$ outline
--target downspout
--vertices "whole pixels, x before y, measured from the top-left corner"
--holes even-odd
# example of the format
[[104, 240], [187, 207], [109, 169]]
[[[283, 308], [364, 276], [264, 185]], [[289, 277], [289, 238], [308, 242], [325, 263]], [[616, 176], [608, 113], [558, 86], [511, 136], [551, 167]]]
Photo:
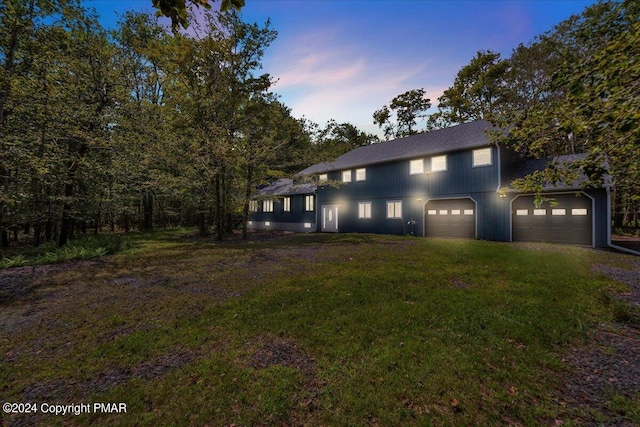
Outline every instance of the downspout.
[[316, 186], [316, 189], [314, 193], [315, 214], [316, 226], [316, 232], [319, 232], [320, 223], [319, 222], [319, 204], [318, 191]]
[[501, 160], [500, 152], [500, 148], [499, 144], [496, 144], [497, 157], [498, 175], [498, 182], [496, 191], [499, 192], [501, 188], [501, 171], [502, 167]]

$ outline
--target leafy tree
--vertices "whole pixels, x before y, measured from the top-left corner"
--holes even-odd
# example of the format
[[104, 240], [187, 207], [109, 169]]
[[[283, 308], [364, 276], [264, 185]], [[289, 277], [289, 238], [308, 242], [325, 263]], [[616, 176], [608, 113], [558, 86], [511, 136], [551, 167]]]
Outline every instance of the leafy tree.
[[240, 211], [243, 225], [242, 232], [243, 238], [247, 238], [247, 223], [249, 215], [249, 203], [258, 185], [266, 183], [271, 179], [286, 176], [288, 172], [293, 172], [300, 169], [300, 159], [306, 158], [310, 150], [310, 140], [304, 133], [300, 122], [291, 117], [291, 110], [275, 99], [274, 94], [265, 94], [264, 96], [251, 98], [243, 112], [245, 121], [243, 135], [238, 144], [238, 165], [240, 170], [239, 181], [243, 186], [242, 190], [234, 193], [240, 196], [234, 201], [236, 206], [241, 206]]
[[355, 148], [371, 144], [379, 141], [378, 137], [360, 130], [351, 123], [338, 123], [334, 120], [330, 120], [324, 128], [315, 132], [314, 145], [314, 161], [312, 163], [319, 161], [330, 161]]
[[224, 231], [230, 226], [230, 216], [233, 212], [232, 193], [236, 178], [235, 174], [238, 157], [244, 154], [238, 148], [245, 131], [246, 115], [242, 113], [253, 98], [262, 96], [271, 85], [270, 77], [266, 75], [254, 76], [254, 70], [258, 69], [264, 50], [277, 35], [267, 24], [263, 27], [243, 23], [236, 14], [216, 14], [206, 14], [206, 20], [196, 32], [203, 35], [198, 39], [185, 36], [177, 36], [175, 41], [174, 62], [175, 68], [171, 74], [173, 81], [167, 91], [168, 101], [176, 113], [175, 124], [185, 132], [184, 137], [189, 139], [194, 157], [193, 162], [195, 175], [193, 181], [200, 198], [200, 226], [202, 234], [207, 230], [205, 219], [208, 211], [213, 210], [214, 228], [217, 239], [222, 239]]
[[[384, 130], [385, 138], [397, 137], [397, 138], [418, 133], [415, 129], [417, 119], [425, 117], [425, 113], [431, 106], [430, 99], [426, 98], [424, 89], [421, 88], [408, 91], [393, 98], [389, 107], [385, 106], [373, 113], [374, 124], [378, 124]], [[392, 122], [392, 110], [396, 115], [395, 126]]]
[[634, 1], [612, 2], [607, 1], [593, 5], [580, 14], [562, 22], [534, 45], [553, 43], [552, 61], [559, 66], [551, 78], [545, 79], [537, 92], [542, 97], [529, 105], [524, 105], [515, 113], [502, 118], [501, 124], [509, 121], [511, 125], [506, 141], [519, 151], [534, 156], [549, 156], [580, 152], [586, 153], [585, 159], [562, 168], [553, 166], [537, 177], [530, 177], [518, 183], [521, 189], [540, 191], [542, 182], [566, 181], [581, 172], [588, 180], [586, 185], [601, 185], [607, 170], [615, 182], [620, 198], [632, 199], [639, 193], [640, 123], [640, 61], [640, 6]]
[[25, 131], [22, 121], [15, 113], [16, 107], [20, 105], [20, 93], [15, 93], [22, 88], [23, 79], [29, 68], [30, 59], [36, 52], [34, 41], [35, 34], [44, 26], [45, 19], [50, 18], [57, 12], [57, 4], [52, 1], [41, 1], [7, 0], [0, 3], [0, 150], [0, 259], [4, 247], [8, 246], [8, 241], [6, 227], [7, 215], [14, 211], [19, 200], [20, 191], [18, 183], [18, 172], [24, 168], [18, 167], [20, 161], [26, 159], [26, 150], [16, 137], [16, 133]]
[[[97, 145], [104, 127], [103, 119], [109, 104], [112, 85], [109, 62], [113, 55], [105, 32], [99, 28], [96, 17], [81, 7], [78, 1], [44, 1], [32, 0], [28, 2], [5, 2], [0, 10], [1, 18], [6, 25], [2, 34], [4, 70], [2, 77], [3, 94], [1, 104], [2, 147], [0, 154], [4, 191], [0, 211], [11, 215], [14, 228], [20, 223], [40, 222], [44, 212], [49, 230], [58, 230], [59, 244], [64, 244], [69, 236], [79, 208], [77, 191], [79, 175], [85, 166], [85, 158], [90, 148]], [[57, 220], [59, 227], [50, 222]]]
[[171, 189], [180, 183], [174, 173], [176, 169], [175, 160], [170, 158], [177, 153], [174, 136], [166, 124], [167, 112], [163, 107], [164, 99], [164, 85], [166, 77], [164, 53], [169, 42], [166, 32], [149, 15], [127, 12], [114, 35], [119, 47], [118, 64], [124, 87], [120, 97], [117, 112], [117, 125], [113, 130], [113, 137], [118, 148], [120, 166], [113, 171], [117, 174], [126, 171], [121, 176], [112, 178], [119, 186], [120, 192], [117, 210], [123, 214], [126, 226], [129, 218], [135, 214], [137, 205], [142, 207], [142, 216], [139, 220], [142, 229], [151, 230], [154, 225], [154, 206], [158, 203], [163, 203], [157, 199], [172, 193]]
[[[170, 18], [172, 23], [172, 28], [175, 32], [178, 28], [180, 26], [187, 29], [188, 23], [188, 13], [189, 3], [197, 7], [202, 7], [206, 10], [212, 9], [209, 0], [152, 0], [153, 7], [157, 9], [156, 15], [159, 16], [161, 15]], [[245, 5], [245, 0], [221, 0], [220, 11], [225, 12], [232, 9], [239, 10]]]
[[438, 111], [430, 116], [428, 122], [428, 129], [435, 129], [482, 119], [490, 120], [504, 105], [506, 90], [504, 80], [508, 66], [508, 62], [500, 59], [500, 54], [490, 51], [479, 51], [473, 59], [457, 73], [452, 87], [444, 91], [443, 95], [438, 98]]

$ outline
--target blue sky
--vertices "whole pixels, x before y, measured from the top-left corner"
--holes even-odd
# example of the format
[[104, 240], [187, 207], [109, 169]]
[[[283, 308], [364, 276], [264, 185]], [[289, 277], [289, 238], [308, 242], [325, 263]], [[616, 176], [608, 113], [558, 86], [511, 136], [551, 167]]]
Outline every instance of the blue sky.
[[[269, 18], [279, 37], [268, 49], [263, 60], [263, 70], [277, 80], [274, 90], [296, 117], [305, 117], [322, 125], [331, 118], [339, 122], [349, 122], [370, 133], [380, 133], [372, 121], [373, 112], [389, 102], [393, 97], [410, 89], [424, 88], [435, 110], [438, 96], [451, 85], [458, 70], [469, 62], [478, 50], [494, 50], [506, 58], [519, 43], [526, 43], [573, 14], [579, 13], [595, 1], [575, 0], [448, 0], [247, 0], [242, 13], [245, 21], [263, 23]], [[127, 9], [150, 10], [151, 0], [86, 0], [84, 4], [96, 8], [105, 26], [114, 26], [117, 19], [116, 12]]]

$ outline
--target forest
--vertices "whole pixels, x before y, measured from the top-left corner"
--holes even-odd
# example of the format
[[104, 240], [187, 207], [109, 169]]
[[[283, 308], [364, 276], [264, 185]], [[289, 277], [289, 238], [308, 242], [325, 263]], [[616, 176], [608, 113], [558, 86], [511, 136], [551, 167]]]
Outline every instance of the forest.
[[[54, 241], [58, 247], [82, 235], [181, 226], [196, 226], [202, 236], [212, 233], [218, 241], [235, 229], [244, 230], [254, 189], [274, 178], [289, 176], [313, 163], [330, 160], [357, 146], [380, 141], [349, 123], [331, 121], [323, 125], [295, 117], [274, 91], [274, 77], [260, 72], [261, 58], [278, 33], [270, 23], [243, 23], [241, 12], [206, 10], [201, 19], [188, 21], [188, 30], [167, 29], [155, 16], [126, 11], [114, 31], [102, 27], [94, 11], [83, 7], [79, 0], [4, 0], [0, 8], [0, 258], [15, 242], [28, 240], [31, 247]], [[588, 177], [587, 185], [598, 185], [609, 175], [615, 184], [613, 221], [618, 228], [640, 222], [640, 4], [629, 0], [599, 2], [514, 50], [508, 59], [490, 50], [478, 52], [454, 77], [451, 87], [437, 100], [437, 112], [425, 116], [432, 103], [421, 89], [408, 90], [372, 114], [387, 139], [484, 118], [509, 131], [495, 136], [496, 142], [508, 144], [525, 156], [550, 156], [586, 152], [586, 159], [563, 171], [553, 167], [514, 184], [526, 191], [538, 191], [545, 182], [557, 182], [580, 173]], [[427, 121], [424, 130], [416, 126], [420, 120]]]

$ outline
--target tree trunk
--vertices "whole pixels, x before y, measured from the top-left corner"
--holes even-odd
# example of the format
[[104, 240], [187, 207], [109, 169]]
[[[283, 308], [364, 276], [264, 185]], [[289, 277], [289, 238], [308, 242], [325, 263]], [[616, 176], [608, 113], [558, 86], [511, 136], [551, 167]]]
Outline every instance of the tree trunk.
[[41, 232], [41, 222], [38, 220], [34, 226], [34, 230], [33, 243], [34, 247], [36, 247], [40, 246], [41, 242], [40, 236]]
[[146, 191], [143, 196], [143, 205], [144, 227], [144, 231], [149, 231], [153, 230], [153, 212], [154, 202], [153, 193], [149, 191]]
[[614, 229], [623, 227], [623, 220], [622, 203], [621, 196], [619, 191], [615, 191], [614, 200], [614, 207], [613, 205], [614, 213]]
[[221, 176], [220, 172], [216, 172], [214, 183], [215, 187], [215, 239], [219, 241], [223, 240], [224, 226], [224, 217], [223, 200], [222, 187]]
[[207, 223], [206, 219], [207, 215], [207, 209], [205, 196], [203, 195], [200, 202], [200, 206], [198, 214], [198, 221], [199, 235], [202, 237], [206, 236], [207, 232]]
[[229, 188], [230, 184], [227, 178], [226, 169], [224, 169], [222, 178], [223, 178], [222, 184], [223, 198], [223, 222], [224, 220], [223, 228], [224, 232], [230, 234], [233, 232], [233, 214], [230, 207], [232, 203], [230, 200], [231, 192]]
[[76, 175], [80, 160], [84, 157], [88, 149], [88, 144], [83, 141], [80, 145], [78, 152], [78, 158], [74, 160], [73, 159], [69, 161], [67, 169], [67, 181], [65, 185], [64, 197], [65, 201], [63, 206], [60, 233], [58, 237], [58, 247], [64, 246], [73, 234], [71, 228], [73, 225], [73, 219], [71, 216], [71, 207], [72, 199], [75, 193]]
[[1, 236], [1, 247], [6, 248], [9, 246], [8, 234], [6, 229], [2, 229]]
[[[3, 222], [3, 216], [4, 207], [2, 203], [0, 203], [0, 236], [3, 235], [4, 231]], [[0, 242], [0, 261], [3, 257], [4, 247], [4, 242]]]
[[96, 237], [99, 233], [101, 220], [101, 207], [99, 207], [96, 213], [95, 222], [94, 234]]
[[248, 236], [248, 232], [247, 227], [248, 223], [250, 198], [253, 190], [252, 186], [253, 174], [253, 168], [250, 164], [247, 168], [245, 192], [243, 204], [242, 219], [242, 239], [246, 240]]
[[45, 226], [45, 241], [48, 241], [53, 240], [53, 223], [51, 219], [52, 218], [47, 218], [47, 220]]

